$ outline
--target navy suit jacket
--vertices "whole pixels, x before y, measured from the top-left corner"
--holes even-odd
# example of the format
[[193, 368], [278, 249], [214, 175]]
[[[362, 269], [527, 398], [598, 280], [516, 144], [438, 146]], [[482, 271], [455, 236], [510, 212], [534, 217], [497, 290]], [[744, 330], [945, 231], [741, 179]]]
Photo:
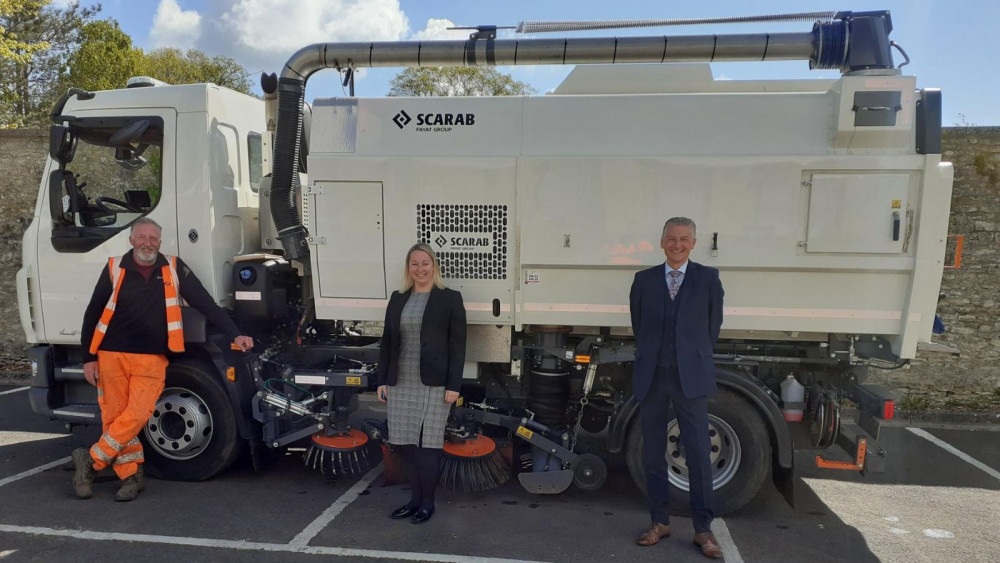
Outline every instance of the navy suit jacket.
[[[723, 301], [724, 293], [717, 269], [689, 261], [678, 296], [681, 300], [679, 306], [676, 331], [677, 368], [685, 398], [704, 397], [717, 389], [713, 359], [713, 347], [718, 338], [723, 317]], [[661, 350], [665, 303], [669, 298], [665, 276], [665, 265], [661, 264], [636, 273], [630, 292], [631, 321], [637, 347], [633, 370], [633, 392], [640, 401], [644, 399], [652, 383]]]

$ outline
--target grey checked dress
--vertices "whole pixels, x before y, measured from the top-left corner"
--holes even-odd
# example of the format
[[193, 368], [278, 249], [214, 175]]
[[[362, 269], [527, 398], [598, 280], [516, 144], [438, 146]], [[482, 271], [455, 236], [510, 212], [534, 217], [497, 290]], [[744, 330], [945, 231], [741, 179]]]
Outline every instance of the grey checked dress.
[[412, 291], [401, 312], [400, 325], [400, 354], [397, 384], [389, 388], [387, 405], [389, 442], [394, 445], [415, 445], [428, 448], [443, 448], [444, 432], [451, 405], [444, 401], [445, 386], [432, 387], [423, 384], [420, 377], [420, 338], [423, 315], [430, 292], [420, 293]]

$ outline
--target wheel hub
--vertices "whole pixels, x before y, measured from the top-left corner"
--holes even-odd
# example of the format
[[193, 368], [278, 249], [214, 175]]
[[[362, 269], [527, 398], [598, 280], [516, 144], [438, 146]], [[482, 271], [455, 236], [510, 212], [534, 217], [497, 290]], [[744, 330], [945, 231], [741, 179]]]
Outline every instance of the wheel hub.
[[187, 389], [181, 388], [167, 388], [162, 393], [144, 430], [148, 443], [166, 458], [177, 460], [190, 459], [200, 454], [212, 440], [213, 422], [211, 413], [205, 402], [201, 397]]
[[[741, 459], [742, 449], [738, 438], [732, 427], [722, 419], [709, 414], [709, 448], [713, 490], [717, 490], [731, 481], [738, 471]], [[669, 482], [685, 492], [690, 490], [690, 481], [684, 449], [680, 439], [680, 430], [676, 419], [672, 419], [667, 428], [667, 447], [666, 456], [669, 472]]]

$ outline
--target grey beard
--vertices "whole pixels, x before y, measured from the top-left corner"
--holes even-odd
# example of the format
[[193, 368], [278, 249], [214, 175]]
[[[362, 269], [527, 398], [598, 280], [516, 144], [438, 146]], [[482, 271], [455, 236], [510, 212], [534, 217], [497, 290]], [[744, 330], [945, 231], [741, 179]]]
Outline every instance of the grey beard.
[[136, 250], [135, 254], [137, 255], [140, 261], [148, 263], [155, 261], [158, 253], [157, 251], [144, 252], [140, 250]]

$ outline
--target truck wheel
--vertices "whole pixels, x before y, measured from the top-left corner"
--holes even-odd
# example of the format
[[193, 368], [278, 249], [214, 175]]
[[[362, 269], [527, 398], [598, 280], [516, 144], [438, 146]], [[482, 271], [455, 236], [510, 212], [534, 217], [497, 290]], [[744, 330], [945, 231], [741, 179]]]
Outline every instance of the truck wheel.
[[[770, 474], [772, 460], [769, 433], [761, 416], [751, 404], [728, 389], [723, 388], [708, 401], [715, 514], [720, 517], [744, 507], [758, 492]], [[669, 435], [666, 456], [670, 473], [670, 504], [672, 513], [683, 516], [690, 515], [689, 479], [683, 450], [678, 439], [679, 431], [676, 419], [672, 419], [665, 430]], [[643, 439], [640, 419], [638, 414], [630, 425], [627, 445], [626, 460], [632, 478], [643, 494], [647, 494], [646, 474], [642, 458]]]
[[165, 387], [148, 422], [139, 436], [144, 448], [145, 466], [149, 474], [162, 479], [184, 481], [199, 481], [207, 479], [225, 470], [239, 457], [245, 442], [239, 438], [234, 410], [225, 391], [209, 370], [199, 363], [181, 360], [171, 362], [167, 368]]

